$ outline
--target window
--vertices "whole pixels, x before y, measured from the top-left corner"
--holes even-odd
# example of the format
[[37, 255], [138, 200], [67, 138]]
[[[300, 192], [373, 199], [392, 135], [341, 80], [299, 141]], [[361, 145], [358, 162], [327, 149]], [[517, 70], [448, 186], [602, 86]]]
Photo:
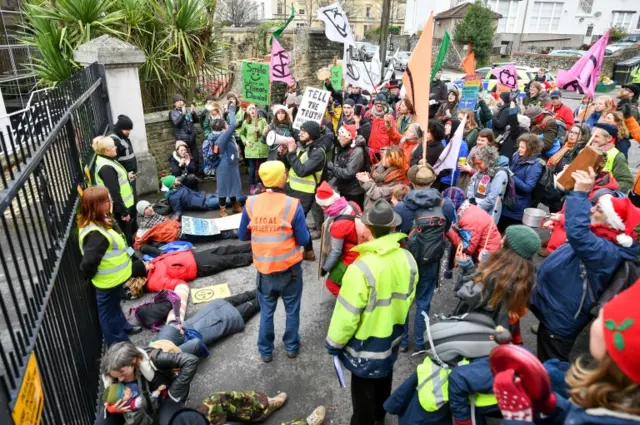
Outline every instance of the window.
[[592, 36], [593, 32], [594, 26], [595, 25], [591, 24], [587, 27], [586, 36]]
[[515, 32], [515, 29], [519, 6], [522, 1], [512, 0], [489, 0], [487, 4], [493, 11], [502, 15], [503, 17], [498, 21], [497, 32]]
[[277, 5], [277, 15], [282, 15], [284, 13], [283, 10], [283, 4], [280, 2], [278, 2]]
[[638, 21], [636, 27], [637, 30], [640, 30], [640, 17], [639, 15]]
[[304, 15], [305, 13], [305, 9], [299, 9], [299, 13], [300, 15]]
[[553, 33], [558, 32], [562, 10], [564, 4], [561, 2], [542, 2], [536, 1], [533, 5], [532, 13], [529, 22], [529, 31], [541, 33]]
[[371, 7], [366, 7], [366, 17], [369, 18], [371, 17]]
[[629, 30], [632, 21], [633, 15], [636, 13], [632, 11], [613, 11], [612, 14], [612, 26], [617, 27], [621, 27], [627, 30]]
[[296, 22], [296, 28], [302, 28], [306, 26], [306, 24], [302, 22], [298, 22], [297, 24]]
[[579, 2], [578, 9], [578, 13], [580, 13], [591, 14], [593, 6], [593, 0], [580, 0]]

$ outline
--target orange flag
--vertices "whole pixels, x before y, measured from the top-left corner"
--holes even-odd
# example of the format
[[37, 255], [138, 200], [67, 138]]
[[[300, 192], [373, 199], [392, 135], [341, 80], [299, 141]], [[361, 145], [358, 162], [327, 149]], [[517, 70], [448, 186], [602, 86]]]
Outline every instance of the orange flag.
[[462, 69], [465, 71], [466, 75], [470, 76], [475, 75], [475, 54], [471, 48], [471, 44], [468, 44], [468, 52], [469, 52], [462, 62], [461, 65]]
[[430, 85], [429, 76], [431, 75], [432, 59], [432, 45], [434, 21], [433, 20], [433, 12], [431, 12], [422, 34], [409, 59], [405, 72], [402, 77], [404, 89], [406, 93], [405, 98], [411, 102], [416, 112], [417, 121], [424, 132], [428, 128], [429, 116], [429, 107]]

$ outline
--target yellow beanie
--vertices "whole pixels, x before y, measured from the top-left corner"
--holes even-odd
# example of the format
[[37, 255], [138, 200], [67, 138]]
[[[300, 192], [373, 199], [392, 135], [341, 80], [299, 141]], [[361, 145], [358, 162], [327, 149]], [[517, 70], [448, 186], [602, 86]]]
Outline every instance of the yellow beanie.
[[286, 172], [284, 164], [281, 161], [275, 160], [271, 161], [267, 161], [261, 164], [259, 168], [259, 176], [263, 183], [265, 187], [269, 188], [274, 187], [279, 187], [282, 183]]

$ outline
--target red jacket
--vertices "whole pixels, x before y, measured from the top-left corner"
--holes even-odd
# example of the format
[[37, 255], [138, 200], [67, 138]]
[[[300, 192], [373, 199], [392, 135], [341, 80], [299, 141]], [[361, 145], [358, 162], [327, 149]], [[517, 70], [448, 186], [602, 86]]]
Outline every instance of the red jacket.
[[[371, 133], [368, 142], [368, 146], [372, 153], [379, 153], [381, 148], [389, 147], [392, 143], [391, 142], [390, 134], [391, 130], [386, 130], [384, 117], [378, 117], [374, 114], [368, 111], [366, 116], [370, 117], [371, 127]], [[392, 117], [391, 125], [391, 129], [395, 129], [395, 119]]]
[[555, 120], [562, 119], [566, 125], [568, 133], [570, 127], [574, 125], [574, 120], [573, 111], [567, 106], [563, 104], [559, 104], [561, 105], [555, 106], [551, 105], [549, 110], [553, 112]]
[[191, 249], [187, 251], [178, 251], [164, 254], [152, 260], [153, 269], [148, 272], [146, 285], [149, 292], [158, 292], [162, 290], [173, 290], [179, 284], [183, 284], [189, 281], [194, 280], [197, 276], [197, 265]]
[[[470, 231], [472, 235], [469, 246], [463, 251], [468, 255], [473, 257], [477, 260], [480, 252], [483, 248], [489, 234], [489, 240], [486, 247], [487, 251], [491, 253], [501, 248], [501, 236], [491, 216], [479, 207], [471, 204], [458, 216], [458, 227]], [[462, 241], [459, 235], [455, 229], [451, 228], [446, 235], [454, 247], [457, 247]]]

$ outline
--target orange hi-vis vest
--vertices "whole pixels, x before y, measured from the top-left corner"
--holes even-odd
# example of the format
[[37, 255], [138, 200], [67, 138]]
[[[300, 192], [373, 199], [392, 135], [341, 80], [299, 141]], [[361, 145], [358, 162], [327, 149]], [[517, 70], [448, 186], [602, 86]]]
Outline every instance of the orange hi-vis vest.
[[246, 211], [250, 221], [248, 227], [251, 233], [251, 243], [253, 255], [253, 262], [257, 270], [264, 275], [283, 271], [302, 261], [302, 251], [297, 245], [293, 231], [292, 222], [298, 207], [299, 201], [282, 193], [269, 191], [250, 198], [246, 204]]

